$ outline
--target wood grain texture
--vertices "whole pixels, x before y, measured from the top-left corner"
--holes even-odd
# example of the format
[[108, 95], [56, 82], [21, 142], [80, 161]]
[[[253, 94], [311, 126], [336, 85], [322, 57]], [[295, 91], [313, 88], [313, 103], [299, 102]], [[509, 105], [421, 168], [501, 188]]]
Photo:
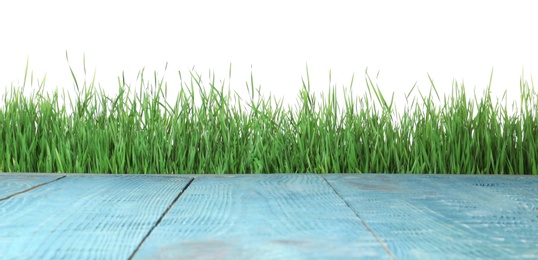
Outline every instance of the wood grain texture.
[[[527, 211], [537, 213], [538, 211], [538, 176], [471, 176], [462, 176], [457, 180], [463, 182], [470, 188], [475, 188], [482, 191], [493, 192], [501, 196], [505, 199], [511, 201], [515, 204], [519, 205], [520, 208]], [[534, 221], [538, 222], [538, 218]]]
[[0, 259], [119, 259], [126, 259], [132, 254], [144, 237], [154, 226], [157, 221], [182, 190], [190, 179], [182, 177], [135, 175], [89, 175], [85, 176], [70, 176], [0, 202]]
[[244, 175], [200, 177], [196, 178], [142, 245], [133, 259], [320, 259], [373, 258], [378, 259], [389, 258], [388, 254], [341, 198], [334, 191], [321, 176], [317, 175]]
[[435, 258], [462, 259], [487, 259], [538, 258], [538, 179], [534, 176], [464, 176], [442, 175], [367, 175], [323, 175], [327, 180], [367, 224], [388, 246], [392, 253], [398, 258], [427, 259]]
[[3, 173], [5, 174], [0, 174], [0, 200], [6, 199], [10, 196], [24, 191], [32, 188], [55, 180], [59, 178], [64, 175], [47, 175], [25, 174], [7, 174]]

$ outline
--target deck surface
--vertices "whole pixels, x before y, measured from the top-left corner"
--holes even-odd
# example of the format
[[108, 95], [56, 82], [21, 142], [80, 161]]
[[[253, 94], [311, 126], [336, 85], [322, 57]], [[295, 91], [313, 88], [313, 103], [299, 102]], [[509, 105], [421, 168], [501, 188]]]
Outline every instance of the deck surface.
[[1, 173], [0, 178], [0, 259], [358, 259], [519, 259], [523, 258], [538, 259], [538, 176], [408, 175], [372, 174], [346, 174], [324, 175], [302, 174], [246, 175], [137, 175], [27, 174]]

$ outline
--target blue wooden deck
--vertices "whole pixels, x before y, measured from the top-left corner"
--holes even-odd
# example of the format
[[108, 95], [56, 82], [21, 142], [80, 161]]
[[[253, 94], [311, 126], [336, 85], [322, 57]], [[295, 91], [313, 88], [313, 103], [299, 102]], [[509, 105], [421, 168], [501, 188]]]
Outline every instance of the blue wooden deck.
[[256, 259], [355, 259], [359, 258], [386, 259], [492, 259], [529, 258], [538, 260], [538, 176], [407, 175], [365, 174], [314, 175], [310, 174], [242, 175], [96, 175], [24, 174], [2, 173], [0, 177], [0, 259]]

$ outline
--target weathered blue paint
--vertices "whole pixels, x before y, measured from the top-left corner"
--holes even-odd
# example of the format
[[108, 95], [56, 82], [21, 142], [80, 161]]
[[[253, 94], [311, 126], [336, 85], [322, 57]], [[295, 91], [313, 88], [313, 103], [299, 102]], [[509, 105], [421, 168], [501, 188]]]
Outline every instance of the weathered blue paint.
[[211, 259], [247, 259], [402, 258], [423, 259], [502, 258], [538, 258], [538, 176], [403, 175], [373, 174], [306, 175], [300, 174], [252, 175], [73, 175], [57, 180], [61, 175], [37, 174], [0, 174], [0, 259], [126, 259], [133, 255], [135, 259], [180, 259], [184, 258]]
[[467, 258], [482, 259], [538, 258], [538, 178], [534, 176], [465, 176], [443, 175], [327, 175], [327, 180], [389, 248], [397, 258], [428, 259], [439, 258], [462, 259]]
[[196, 178], [135, 255], [135, 259], [264, 259], [342, 259], [373, 258], [377, 259], [390, 258], [388, 254], [352, 211], [320, 175], [295, 175], [246, 175], [207, 177]]
[[55, 180], [65, 175], [47, 175], [25, 174], [8, 174], [4, 173], [0, 175], [0, 200], [6, 199], [10, 196], [24, 191], [32, 188]]
[[137, 247], [145, 235], [153, 228], [157, 221], [189, 181], [189, 178], [164, 176], [132, 175], [87, 175], [85, 176], [70, 176], [10, 198], [0, 202], [0, 259], [109, 259], [127, 259]]

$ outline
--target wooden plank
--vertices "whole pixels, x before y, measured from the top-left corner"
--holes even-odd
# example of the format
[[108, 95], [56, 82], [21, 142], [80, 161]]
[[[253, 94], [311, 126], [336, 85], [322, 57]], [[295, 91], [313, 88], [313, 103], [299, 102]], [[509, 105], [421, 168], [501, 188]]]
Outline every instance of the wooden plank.
[[0, 174], [0, 201], [8, 198], [14, 195], [31, 189], [37, 186], [46, 184], [64, 176], [65, 175], [47, 175], [25, 174], [14, 174], [12, 173], [8, 174]]
[[[501, 176], [497, 175], [491, 176], [484, 176], [468, 175], [459, 177], [460, 181], [465, 182], [466, 185], [470, 185], [474, 188], [484, 191], [499, 193], [503, 198], [511, 201], [515, 204], [519, 204], [521, 208], [530, 212], [538, 212], [538, 176], [511, 176], [505, 175]], [[536, 219], [537, 223], [538, 219]]]
[[320, 175], [277, 175], [243, 175], [200, 177], [196, 178], [142, 245], [134, 259], [263, 259], [316, 259], [335, 258], [339, 259], [354, 258], [390, 258], [388, 254], [352, 211]]
[[0, 202], [0, 259], [85, 259], [106, 259], [110, 258], [127, 259], [135, 250], [139, 244], [190, 180], [191, 178], [163, 176], [131, 175], [81, 175], [68, 177]]
[[[418, 259], [443, 257], [456, 259], [471, 258], [488, 258], [492, 259], [522, 257], [538, 258], [538, 211], [534, 200], [527, 197], [533, 192], [536, 200], [537, 177], [523, 178], [509, 178], [512, 176], [484, 176], [471, 178], [467, 176], [439, 175], [368, 175], [325, 175], [325, 178], [366, 223], [369, 227], [388, 247], [397, 258], [409, 258]], [[504, 185], [506, 190], [500, 191]]]

